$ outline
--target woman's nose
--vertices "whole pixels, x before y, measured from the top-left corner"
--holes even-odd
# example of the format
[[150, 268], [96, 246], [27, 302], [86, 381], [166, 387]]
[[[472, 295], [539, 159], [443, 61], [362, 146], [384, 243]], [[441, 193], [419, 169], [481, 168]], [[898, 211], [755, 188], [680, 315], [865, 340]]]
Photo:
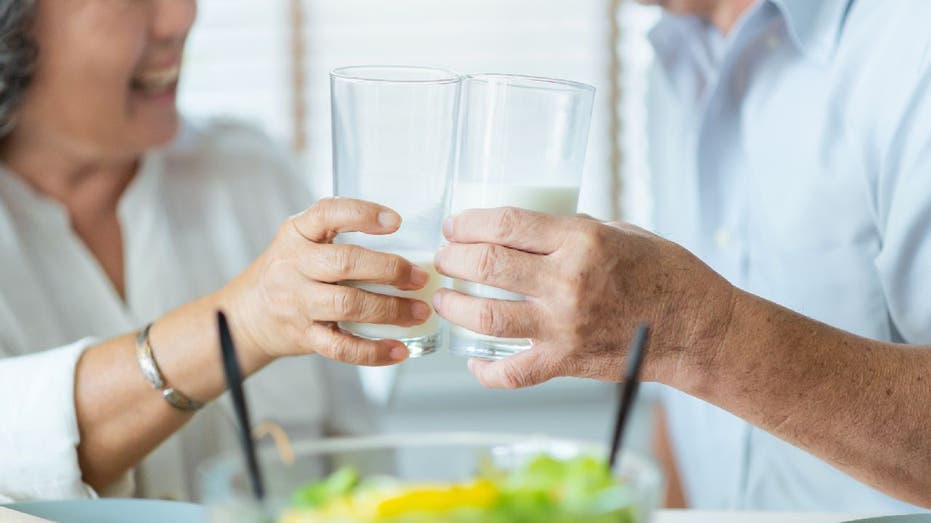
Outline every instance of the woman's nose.
[[197, 6], [195, 0], [153, 0], [152, 37], [156, 40], [184, 40], [188, 33], [196, 17]]

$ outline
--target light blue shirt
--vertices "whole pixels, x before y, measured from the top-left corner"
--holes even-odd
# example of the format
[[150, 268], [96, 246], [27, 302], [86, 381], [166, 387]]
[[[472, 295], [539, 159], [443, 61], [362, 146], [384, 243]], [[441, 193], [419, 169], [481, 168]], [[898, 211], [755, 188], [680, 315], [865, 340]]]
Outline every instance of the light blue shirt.
[[[931, 345], [931, 0], [761, 0], [726, 37], [696, 18], [666, 15], [650, 35], [658, 56], [651, 84], [649, 135], [655, 230], [688, 248], [737, 286], [831, 325], [875, 339]], [[818, 459], [714, 407], [671, 390], [667, 396], [673, 442], [690, 502], [698, 508], [780, 509], [895, 513], [921, 510], [892, 499], [842, 473]], [[799, 408], [812, 398], [800, 391]]]

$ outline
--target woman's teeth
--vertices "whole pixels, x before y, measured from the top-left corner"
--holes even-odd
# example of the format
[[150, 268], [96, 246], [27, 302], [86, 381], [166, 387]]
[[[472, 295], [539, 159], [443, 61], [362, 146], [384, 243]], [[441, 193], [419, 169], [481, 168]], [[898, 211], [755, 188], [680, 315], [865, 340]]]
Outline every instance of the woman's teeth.
[[132, 79], [132, 87], [136, 90], [141, 91], [144, 95], [149, 96], [162, 94], [174, 88], [178, 80], [179, 74], [179, 67], [175, 67], [159, 70], [143, 72]]

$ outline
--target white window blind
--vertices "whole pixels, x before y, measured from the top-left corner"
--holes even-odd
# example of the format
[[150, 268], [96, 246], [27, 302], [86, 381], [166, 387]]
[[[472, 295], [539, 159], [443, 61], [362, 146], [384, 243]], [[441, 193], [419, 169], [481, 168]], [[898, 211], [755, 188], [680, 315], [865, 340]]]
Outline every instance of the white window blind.
[[[307, 174], [319, 190], [329, 192], [331, 162], [328, 70], [336, 66], [356, 64], [410, 64], [443, 66], [462, 72], [509, 72], [567, 78], [593, 84], [598, 90], [591, 131], [581, 209], [602, 219], [613, 219], [616, 195], [611, 193], [611, 149], [614, 140], [620, 140], [628, 190], [625, 206], [635, 216], [643, 201], [642, 120], [643, 71], [649, 58], [642, 36], [655, 13], [649, 9], [625, 4], [617, 13], [623, 37], [617, 42], [625, 66], [621, 87], [625, 102], [619, 107], [622, 119], [620, 136], [611, 136], [611, 94], [612, 71], [611, 0], [338, 0], [199, 0], [200, 15], [189, 42], [180, 99], [182, 111], [194, 117], [226, 113], [256, 123], [274, 137], [287, 143], [296, 142], [295, 111], [299, 101], [305, 108], [301, 132], [307, 138], [301, 153]], [[302, 60], [296, 68], [293, 35], [301, 34]], [[303, 90], [295, 98], [295, 70], [303, 76]], [[294, 19], [296, 1], [302, 18]]]
[[619, 133], [615, 138], [621, 155], [620, 174], [623, 182], [621, 194], [612, 196], [620, 198], [623, 219], [644, 226], [649, 226], [650, 201], [648, 188], [649, 174], [647, 159], [646, 105], [648, 72], [653, 60], [653, 51], [647, 39], [648, 32], [658, 19], [660, 12], [657, 7], [647, 7], [630, 1], [622, 2], [616, 13], [619, 27], [619, 37], [616, 43], [621, 63], [621, 71], [617, 80], [621, 94], [618, 101]]
[[179, 95], [179, 103], [182, 111], [189, 116], [198, 117], [228, 115], [243, 119], [262, 127], [276, 139], [291, 141], [291, 63], [288, 18], [288, 0], [199, 0], [198, 5], [198, 17], [186, 47], [184, 67]]

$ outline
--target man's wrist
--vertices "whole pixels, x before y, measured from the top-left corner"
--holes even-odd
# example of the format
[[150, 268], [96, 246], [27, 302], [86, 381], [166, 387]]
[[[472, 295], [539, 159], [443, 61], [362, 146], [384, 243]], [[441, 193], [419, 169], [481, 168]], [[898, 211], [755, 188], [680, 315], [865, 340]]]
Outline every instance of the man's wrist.
[[705, 397], [726, 378], [727, 372], [726, 368], [729, 351], [733, 341], [740, 337], [741, 315], [746, 313], [749, 295], [724, 281], [719, 291], [709, 294], [701, 310], [701, 315], [692, 322], [685, 339], [690, 341], [682, 349], [666, 384], [695, 396]]

